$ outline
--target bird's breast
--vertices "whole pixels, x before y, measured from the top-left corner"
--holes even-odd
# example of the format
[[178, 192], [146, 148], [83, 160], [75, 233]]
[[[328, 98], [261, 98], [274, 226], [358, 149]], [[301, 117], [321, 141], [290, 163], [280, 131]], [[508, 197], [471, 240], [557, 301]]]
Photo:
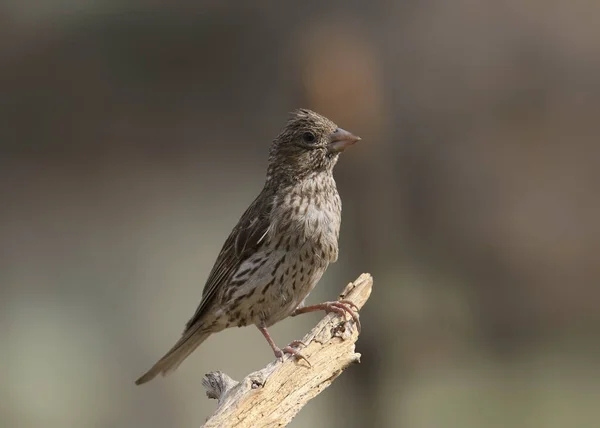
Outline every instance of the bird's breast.
[[261, 247], [255, 256], [246, 261], [233, 281], [244, 283], [225, 299], [231, 307], [229, 311], [235, 315], [242, 309], [235, 307], [237, 300], [250, 301], [249, 316], [241, 321], [234, 315], [234, 325], [246, 325], [246, 323], [269, 326], [286, 317], [305, 299], [315, 286], [330, 263], [336, 262], [338, 254], [338, 238], [340, 226], [341, 202], [332, 178], [318, 181], [311, 181], [299, 183], [291, 188], [282, 189], [274, 199], [269, 221], [270, 225]]
[[341, 219], [341, 201], [332, 177], [331, 179], [317, 181], [316, 180], [300, 183], [281, 197], [273, 211], [272, 224], [276, 225], [273, 229], [273, 237], [285, 237], [288, 249], [293, 249], [297, 250], [308, 249], [328, 263], [336, 262], [338, 254], [338, 241]]

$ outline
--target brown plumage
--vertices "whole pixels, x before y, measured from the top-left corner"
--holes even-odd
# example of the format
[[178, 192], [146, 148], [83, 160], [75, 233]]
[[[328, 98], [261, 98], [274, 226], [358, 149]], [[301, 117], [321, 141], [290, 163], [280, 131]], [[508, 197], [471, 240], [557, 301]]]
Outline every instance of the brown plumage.
[[350, 313], [358, 324], [358, 319], [348, 302], [329, 302], [312, 306], [304, 306], [304, 300], [317, 283], [329, 264], [335, 262], [338, 256], [338, 239], [341, 217], [341, 202], [332, 173], [340, 152], [360, 139], [338, 127], [330, 120], [309, 110], [301, 109], [292, 113], [290, 120], [271, 145], [266, 182], [263, 189], [242, 216], [224, 244], [205, 285], [201, 301], [193, 317], [188, 321], [182, 336], [169, 352], [146, 373], [137, 380], [136, 384], [146, 383], [160, 373], [166, 374], [177, 368], [209, 335], [234, 326], [256, 325], [266, 338], [278, 359], [287, 353], [305, 358], [290, 345], [282, 350], [274, 344], [266, 329], [286, 317], [317, 310]]

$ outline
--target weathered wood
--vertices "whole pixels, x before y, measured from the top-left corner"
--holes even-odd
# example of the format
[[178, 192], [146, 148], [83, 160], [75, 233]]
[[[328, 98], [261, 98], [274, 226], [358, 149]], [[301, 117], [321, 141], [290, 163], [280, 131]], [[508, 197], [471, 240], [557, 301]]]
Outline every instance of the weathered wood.
[[[262, 370], [250, 374], [240, 382], [235, 381], [222, 372], [213, 372], [206, 375], [202, 381], [209, 398], [218, 398], [218, 406], [214, 414], [206, 421], [204, 428], [219, 427], [279, 427], [287, 425], [309, 400], [315, 397], [332, 383], [349, 365], [360, 361], [360, 354], [355, 352], [355, 343], [358, 338], [358, 331], [352, 320], [346, 321], [339, 315], [330, 312], [301, 340], [308, 346], [301, 348], [302, 354], [308, 358], [312, 367], [305, 362], [288, 356], [283, 363], [275, 360]], [[339, 298], [351, 301], [360, 308], [365, 304], [371, 293], [373, 281], [370, 274], [362, 274], [358, 279], [346, 286]]]

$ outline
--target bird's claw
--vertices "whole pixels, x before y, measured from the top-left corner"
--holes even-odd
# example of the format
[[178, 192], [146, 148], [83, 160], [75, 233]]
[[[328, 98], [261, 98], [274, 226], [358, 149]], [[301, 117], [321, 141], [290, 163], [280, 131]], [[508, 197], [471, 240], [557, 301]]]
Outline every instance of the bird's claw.
[[360, 309], [355, 303], [349, 300], [344, 299], [342, 300], [338, 300], [338, 302], [345, 304], [352, 307], [357, 313]]
[[354, 322], [357, 327], [359, 334], [361, 330], [361, 325], [359, 317], [357, 305], [352, 302], [348, 300], [341, 300], [339, 301], [328, 302], [324, 304], [326, 312], [333, 312], [338, 314], [345, 318], [346, 314], [349, 314], [352, 318]]
[[288, 344], [288, 347], [297, 347], [301, 345], [302, 347], [306, 347], [308, 345], [303, 342], [304, 341], [298, 340], [294, 340]]
[[275, 350], [275, 354], [276, 358], [283, 362], [284, 360], [284, 355], [287, 354], [294, 356], [298, 359], [303, 359], [311, 368], [312, 366], [309, 360], [300, 352], [293, 347], [300, 345], [306, 346], [303, 341], [295, 340], [290, 343], [289, 345], [282, 349]]
[[333, 312], [345, 318], [348, 313], [352, 318], [357, 327], [359, 334], [361, 330], [361, 324], [359, 318], [358, 311], [359, 309], [357, 305], [351, 301], [347, 300], [326, 302], [314, 305], [300, 307], [292, 312], [291, 316], [295, 316], [300, 314], [323, 310], [328, 313]]

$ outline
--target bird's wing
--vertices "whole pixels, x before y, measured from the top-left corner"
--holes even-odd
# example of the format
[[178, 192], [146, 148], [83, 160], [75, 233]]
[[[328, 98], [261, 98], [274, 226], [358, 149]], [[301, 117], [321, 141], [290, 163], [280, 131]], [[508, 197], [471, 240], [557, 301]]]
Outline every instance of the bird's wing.
[[244, 213], [224, 244], [207, 280], [203, 292], [202, 299], [195, 313], [186, 325], [184, 333], [197, 324], [206, 309], [218, 293], [216, 292], [227, 283], [238, 268], [260, 245], [268, 232], [271, 206], [268, 196], [264, 190], [253, 202]]

